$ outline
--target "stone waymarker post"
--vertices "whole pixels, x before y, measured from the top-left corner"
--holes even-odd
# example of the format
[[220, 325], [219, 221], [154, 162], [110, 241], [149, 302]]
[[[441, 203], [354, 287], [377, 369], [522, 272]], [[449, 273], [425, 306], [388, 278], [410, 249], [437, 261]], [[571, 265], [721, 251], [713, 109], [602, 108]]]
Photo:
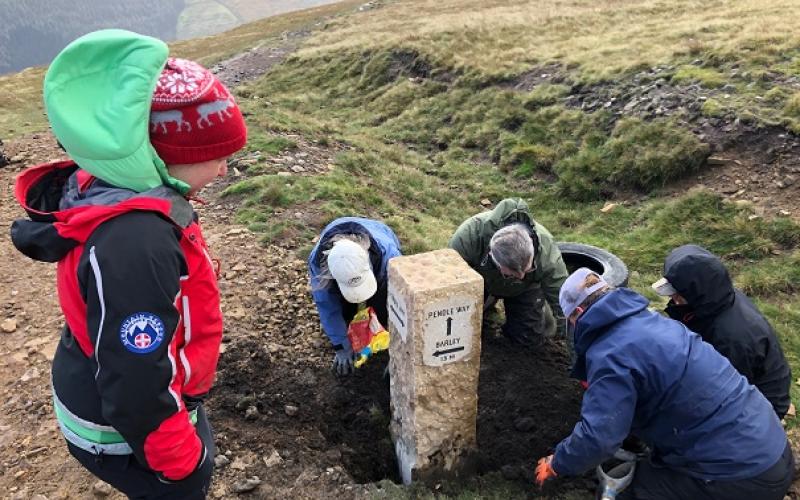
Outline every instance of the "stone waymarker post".
[[390, 358], [392, 421], [391, 430], [403, 482], [458, 476], [470, 469], [476, 446], [477, 394], [480, 357], [480, 338], [483, 298], [483, 281], [481, 276], [469, 267], [455, 250], [445, 249], [421, 254], [393, 258], [389, 264], [388, 316], [391, 337]]

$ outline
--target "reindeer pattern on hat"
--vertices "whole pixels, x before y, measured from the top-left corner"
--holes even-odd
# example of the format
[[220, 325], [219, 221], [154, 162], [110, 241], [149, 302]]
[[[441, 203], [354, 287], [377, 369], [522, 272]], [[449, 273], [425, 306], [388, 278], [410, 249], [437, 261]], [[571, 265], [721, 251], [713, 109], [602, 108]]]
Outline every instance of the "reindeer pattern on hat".
[[183, 113], [179, 110], [170, 110], [168, 111], [152, 111], [150, 117], [150, 122], [152, 126], [151, 132], [156, 132], [160, 126], [163, 134], [169, 133], [166, 124], [169, 123], [175, 123], [177, 126], [177, 132], [181, 132], [185, 124], [188, 133], [192, 128], [190, 123], [184, 119]]
[[235, 102], [233, 98], [230, 94], [223, 98], [215, 87], [214, 92], [217, 100], [198, 106], [197, 111], [200, 117], [197, 121], [197, 125], [199, 128], [203, 128], [202, 123], [204, 120], [208, 125], [213, 126], [214, 124], [208, 117], [215, 113], [220, 121], [221, 122], [225, 121], [225, 115], [229, 118], [233, 115], [227, 109], [235, 107]]
[[[175, 132], [192, 132], [192, 121], [198, 129], [214, 126], [233, 116], [230, 110], [236, 107], [235, 100], [224, 86], [214, 86], [215, 79], [209, 72], [193, 61], [171, 58], [166, 66], [170, 71], [165, 70], [159, 78], [153, 98], [154, 108], [150, 115], [151, 133], [169, 134], [168, 125], [175, 124]], [[212, 89], [215, 100], [201, 103]], [[164, 110], [164, 106], [176, 106], [176, 108]], [[211, 118], [216, 117], [216, 121]]]

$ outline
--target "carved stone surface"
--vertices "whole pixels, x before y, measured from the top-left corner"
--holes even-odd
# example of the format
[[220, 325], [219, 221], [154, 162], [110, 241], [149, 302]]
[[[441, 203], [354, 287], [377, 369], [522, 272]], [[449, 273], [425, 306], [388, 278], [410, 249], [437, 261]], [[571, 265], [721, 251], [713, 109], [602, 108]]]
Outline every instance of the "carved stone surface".
[[483, 280], [454, 250], [446, 249], [421, 254], [393, 258], [389, 264], [389, 328], [391, 336], [390, 359], [392, 421], [391, 430], [403, 482], [407, 484], [416, 479], [424, 480], [442, 477], [457, 477], [469, 471], [476, 445], [477, 391], [480, 362], [480, 340], [483, 298]]

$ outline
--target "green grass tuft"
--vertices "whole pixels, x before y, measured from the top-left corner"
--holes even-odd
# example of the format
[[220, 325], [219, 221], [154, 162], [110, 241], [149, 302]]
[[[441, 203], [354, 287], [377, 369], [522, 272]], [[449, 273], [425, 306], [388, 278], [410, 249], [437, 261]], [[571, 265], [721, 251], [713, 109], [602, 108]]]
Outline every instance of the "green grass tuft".
[[721, 87], [727, 83], [727, 79], [725, 75], [713, 68], [709, 68], [690, 65], [684, 65], [679, 68], [672, 77], [672, 81], [679, 84], [698, 83], [704, 87], [709, 88], [717, 88]]
[[647, 122], [634, 118], [626, 118], [617, 123], [611, 136], [602, 144], [585, 146], [575, 155], [564, 159], [553, 167], [558, 176], [561, 191], [572, 198], [580, 200], [588, 200], [611, 196], [621, 188], [632, 188], [648, 192], [697, 169], [703, 165], [710, 152], [708, 145], [702, 143], [691, 133], [666, 120]]
[[702, 106], [701, 109], [702, 114], [708, 117], [721, 117], [725, 115], [726, 110], [720, 101], [716, 99], [710, 98], [705, 101]]

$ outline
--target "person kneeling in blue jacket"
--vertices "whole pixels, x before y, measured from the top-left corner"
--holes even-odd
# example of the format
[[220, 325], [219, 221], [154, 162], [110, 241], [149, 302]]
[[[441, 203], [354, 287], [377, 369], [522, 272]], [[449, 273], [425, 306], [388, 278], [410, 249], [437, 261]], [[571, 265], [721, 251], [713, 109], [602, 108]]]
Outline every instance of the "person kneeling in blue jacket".
[[573, 335], [577, 358], [572, 375], [589, 383], [583, 398], [581, 418], [570, 435], [556, 446], [554, 454], [541, 459], [537, 468], [537, 484], [553, 477], [577, 475], [610, 459], [630, 433], [642, 440], [653, 450], [650, 459], [638, 462], [632, 484], [617, 498], [678, 499], [700, 498], [782, 500], [791, 483], [794, 461], [785, 433], [769, 402], [721, 354], [682, 324], [648, 310], [648, 300], [628, 288], [612, 289], [599, 275], [583, 267], [570, 275], [560, 290], [559, 301]]
[[345, 217], [334, 220], [324, 228], [308, 259], [312, 296], [318, 311], [322, 329], [331, 341], [334, 351], [333, 367], [340, 376], [353, 373], [355, 355], [347, 337], [348, 325], [358, 311], [358, 304], [364, 303], [375, 310], [381, 324], [387, 327], [387, 290], [388, 278], [387, 271], [388, 261], [393, 257], [402, 255], [399, 241], [393, 231], [386, 224], [366, 218]]

